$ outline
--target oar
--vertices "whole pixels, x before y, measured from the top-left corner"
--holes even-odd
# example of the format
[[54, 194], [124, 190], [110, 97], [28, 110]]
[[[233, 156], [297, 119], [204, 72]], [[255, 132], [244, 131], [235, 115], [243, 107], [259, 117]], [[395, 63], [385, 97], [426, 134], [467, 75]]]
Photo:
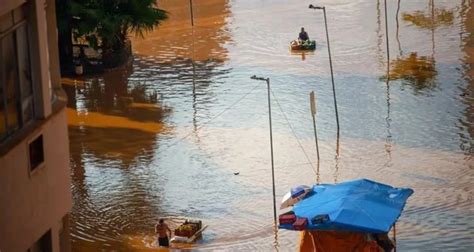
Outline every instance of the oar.
[[200, 234], [209, 226], [207, 225], [206, 225], [203, 227], [194, 234], [194, 235], [189, 238], [188, 238], [187, 242], [190, 243], [194, 241], [197, 237]]

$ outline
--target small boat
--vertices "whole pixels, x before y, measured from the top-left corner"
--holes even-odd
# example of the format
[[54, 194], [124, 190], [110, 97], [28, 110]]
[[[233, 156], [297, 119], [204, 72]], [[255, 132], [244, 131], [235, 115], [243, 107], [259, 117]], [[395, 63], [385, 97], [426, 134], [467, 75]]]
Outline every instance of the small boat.
[[174, 231], [174, 235], [170, 240], [171, 243], [191, 243], [195, 242], [198, 238], [200, 238], [202, 233], [207, 227], [207, 225], [202, 226], [202, 221], [198, 220], [186, 220], [184, 223], [177, 227]]
[[311, 40], [305, 41], [301, 43], [301, 42], [297, 40], [294, 40], [290, 42], [290, 46], [291, 50], [307, 50], [312, 51], [316, 49], [316, 42], [315, 40]]

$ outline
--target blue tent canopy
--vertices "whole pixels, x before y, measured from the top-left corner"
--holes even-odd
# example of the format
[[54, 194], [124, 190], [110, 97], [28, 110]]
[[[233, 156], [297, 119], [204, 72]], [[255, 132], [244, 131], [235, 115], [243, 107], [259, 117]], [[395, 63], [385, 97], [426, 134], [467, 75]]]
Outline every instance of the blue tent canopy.
[[[305, 229], [310, 230], [328, 230], [379, 233], [387, 233], [399, 217], [409, 196], [413, 193], [413, 190], [408, 188], [396, 188], [366, 179], [360, 179], [337, 184], [328, 184], [314, 185], [312, 191], [292, 208], [297, 218], [307, 218], [308, 222]], [[294, 230], [293, 224], [281, 224], [279, 228]]]

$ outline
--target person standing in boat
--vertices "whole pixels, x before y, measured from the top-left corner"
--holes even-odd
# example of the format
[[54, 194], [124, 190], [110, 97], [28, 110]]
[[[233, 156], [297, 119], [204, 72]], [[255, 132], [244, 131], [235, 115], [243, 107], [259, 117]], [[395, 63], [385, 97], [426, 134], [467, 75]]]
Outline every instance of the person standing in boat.
[[[166, 223], [165, 224], [163, 219], [159, 219], [159, 222], [156, 224], [155, 228], [155, 232], [158, 236], [158, 245], [164, 247], [169, 247], [169, 237], [171, 237], [172, 232], [171, 231], [167, 224]], [[168, 235], [169, 232], [169, 236]]]
[[300, 43], [302, 43], [310, 39], [309, 38], [309, 37], [307, 33], [304, 29], [304, 27], [302, 27], [301, 30], [300, 34], [299, 32], [299, 37], [298, 39]]

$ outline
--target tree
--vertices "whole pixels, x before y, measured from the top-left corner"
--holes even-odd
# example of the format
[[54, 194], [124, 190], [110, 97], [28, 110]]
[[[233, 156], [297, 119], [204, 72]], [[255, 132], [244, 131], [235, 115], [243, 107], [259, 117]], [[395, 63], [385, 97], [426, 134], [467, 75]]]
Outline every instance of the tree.
[[56, 14], [58, 30], [58, 45], [61, 67], [61, 71], [65, 70], [72, 65], [73, 57], [72, 29], [72, 17], [69, 4], [71, 0], [56, 0]]
[[69, 0], [65, 1], [61, 0], [56, 4], [62, 8], [58, 8], [58, 16], [58, 24], [59, 30], [64, 30], [64, 36], [68, 36], [68, 32], [72, 32], [73, 38], [85, 38], [91, 47], [102, 50], [102, 59], [104, 63], [108, 62], [123, 51], [126, 45], [128, 33], [134, 33], [141, 36], [146, 32], [151, 30], [160, 24], [161, 21], [167, 19], [167, 12], [156, 7], [155, 0]]

